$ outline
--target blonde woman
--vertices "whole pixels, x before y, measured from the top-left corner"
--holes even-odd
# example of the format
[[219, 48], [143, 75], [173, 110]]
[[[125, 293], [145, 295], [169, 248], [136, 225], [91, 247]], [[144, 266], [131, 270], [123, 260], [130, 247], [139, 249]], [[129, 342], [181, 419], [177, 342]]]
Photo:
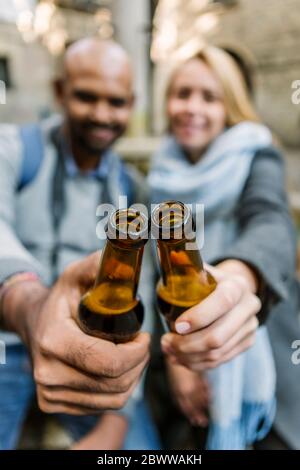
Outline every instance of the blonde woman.
[[[202, 203], [205, 207], [205, 240], [202, 252], [204, 259], [215, 267], [211, 269], [219, 281], [217, 290], [202, 303], [188, 310], [177, 319], [176, 333], [168, 333], [162, 337], [162, 349], [166, 356], [171, 383], [180, 408], [194, 425], [209, 426], [206, 447], [212, 449], [243, 449], [265, 436], [270, 429], [275, 412], [274, 399], [275, 380], [272, 354], [264, 322], [275, 305], [286, 299], [294, 280], [295, 255], [294, 232], [288, 212], [284, 187], [282, 158], [274, 147], [271, 133], [260, 121], [250, 101], [244, 79], [233, 59], [222, 49], [207, 47], [177, 67], [169, 82], [166, 104], [169, 132], [154, 158], [149, 180], [153, 203], [174, 199], [187, 203]], [[277, 316], [283, 317], [287, 312], [278, 312]], [[289, 315], [294, 316], [295, 308]]]

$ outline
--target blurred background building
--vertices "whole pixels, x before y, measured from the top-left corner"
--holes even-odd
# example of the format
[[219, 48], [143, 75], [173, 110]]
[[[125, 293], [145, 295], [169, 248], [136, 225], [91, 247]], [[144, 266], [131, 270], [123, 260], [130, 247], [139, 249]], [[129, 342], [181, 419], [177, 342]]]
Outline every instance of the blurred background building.
[[24, 122], [47, 116], [55, 109], [51, 86], [56, 69], [57, 59], [68, 43], [83, 36], [97, 34], [101, 37], [114, 37], [127, 49], [133, 60], [136, 76], [136, 106], [129, 135], [136, 140], [127, 142], [127, 152], [146, 158], [156, 141], [153, 136], [160, 134], [164, 129], [162, 92], [170, 60], [183, 57], [196, 50], [206, 41], [225, 47], [232, 52], [253, 78], [255, 100], [261, 116], [279, 138], [287, 150], [289, 161], [289, 185], [294, 192], [299, 181], [298, 154], [300, 143], [300, 106], [292, 103], [292, 82], [300, 78], [300, 19], [299, 0], [91, 0], [0, 0], [0, 80], [6, 81], [6, 105], [0, 105], [0, 121]]
[[132, 57], [136, 71], [136, 82], [137, 102], [133, 125], [135, 134], [146, 134], [147, 111], [150, 106], [149, 58], [151, 23], [151, 3], [147, 0], [48, 0], [0, 0], [0, 78], [6, 82], [7, 92], [7, 105], [1, 108], [1, 120], [21, 122], [45, 116], [55, 109], [51, 87], [56, 68], [57, 57], [61, 54], [68, 43], [85, 36], [96, 34], [104, 38], [114, 37], [125, 46]]

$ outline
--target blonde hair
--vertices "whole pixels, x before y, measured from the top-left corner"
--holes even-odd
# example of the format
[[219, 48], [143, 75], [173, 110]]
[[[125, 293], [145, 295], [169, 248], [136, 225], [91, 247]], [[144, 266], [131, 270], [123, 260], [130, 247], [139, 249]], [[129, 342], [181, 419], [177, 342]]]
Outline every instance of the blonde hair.
[[173, 72], [169, 80], [167, 88], [167, 100], [170, 95], [173, 83], [177, 73], [183, 64], [196, 59], [203, 61], [215, 74], [221, 83], [224, 93], [224, 104], [227, 115], [227, 126], [231, 127], [243, 121], [250, 121], [259, 122], [261, 121], [252, 104], [245, 80], [238, 66], [232, 57], [226, 52], [219, 48], [211, 46], [205, 46], [204, 48], [180, 64]]

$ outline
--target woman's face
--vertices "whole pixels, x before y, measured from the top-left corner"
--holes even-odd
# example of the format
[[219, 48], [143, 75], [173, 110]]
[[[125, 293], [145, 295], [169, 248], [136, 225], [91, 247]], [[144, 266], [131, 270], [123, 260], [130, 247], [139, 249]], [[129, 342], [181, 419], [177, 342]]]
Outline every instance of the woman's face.
[[209, 144], [223, 131], [226, 124], [226, 112], [224, 104], [224, 94], [222, 86], [212, 69], [199, 59], [192, 59], [183, 65], [176, 73], [171, 86], [169, 97], [167, 103], [167, 113], [171, 131], [174, 135], [177, 141], [187, 152], [192, 160], [197, 160]]

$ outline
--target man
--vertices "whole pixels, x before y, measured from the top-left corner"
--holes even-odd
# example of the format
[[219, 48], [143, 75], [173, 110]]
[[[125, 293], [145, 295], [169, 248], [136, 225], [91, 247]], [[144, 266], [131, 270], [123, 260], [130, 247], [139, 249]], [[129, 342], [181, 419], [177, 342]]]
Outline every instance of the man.
[[113, 42], [89, 38], [77, 42], [68, 49], [64, 59], [63, 76], [56, 84], [56, 92], [64, 112], [63, 120], [59, 123], [51, 121], [42, 123], [43, 147], [36, 170], [31, 168], [37, 159], [36, 145], [26, 161], [26, 144], [31, 149], [37, 136], [33, 133], [25, 138], [17, 127], [5, 125], [0, 128], [0, 271], [2, 326], [17, 335], [2, 333], [0, 337], [7, 345], [7, 364], [0, 370], [0, 449], [15, 447], [26, 412], [34, 394], [35, 386], [30, 369], [27, 352], [19, 339], [25, 344], [31, 357], [39, 406], [44, 412], [72, 415], [95, 414], [100, 410], [121, 408], [132, 393], [148, 360], [149, 336], [143, 332], [130, 344], [116, 345], [84, 335], [78, 328], [72, 318], [82, 293], [92, 285], [99, 260], [98, 255], [94, 255], [81, 262], [71, 263], [99, 249], [101, 241], [96, 237], [96, 209], [99, 203], [113, 202], [116, 206], [119, 194], [129, 195], [131, 183], [129, 176], [117, 157], [108, 149], [126, 130], [133, 104], [132, 75], [131, 66], [126, 54], [120, 46]]

